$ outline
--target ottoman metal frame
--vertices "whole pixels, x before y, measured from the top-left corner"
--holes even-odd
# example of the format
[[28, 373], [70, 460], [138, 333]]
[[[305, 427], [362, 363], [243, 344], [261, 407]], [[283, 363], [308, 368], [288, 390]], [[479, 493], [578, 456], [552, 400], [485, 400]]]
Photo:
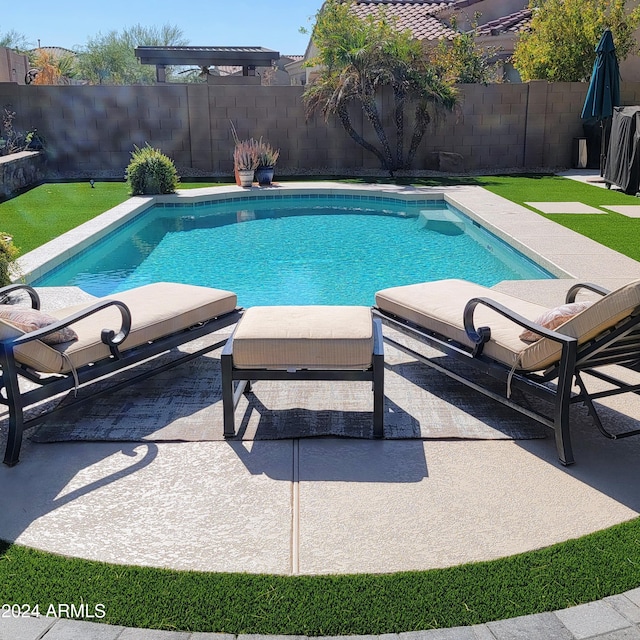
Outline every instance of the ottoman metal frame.
[[241, 396], [251, 390], [251, 382], [262, 380], [334, 381], [371, 381], [373, 389], [373, 433], [376, 438], [384, 438], [384, 353], [382, 327], [380, 318], [372, 318], [373, 330], [373, 349], [371, 366], [366, 369], [293, 369], [237, 368], [233, 361], [233, 343], [235, 331], [226, 343], [221, 353], [221, 367], [224, 432], [225, 439], [236, 436], [235, 423], [235, 411]]

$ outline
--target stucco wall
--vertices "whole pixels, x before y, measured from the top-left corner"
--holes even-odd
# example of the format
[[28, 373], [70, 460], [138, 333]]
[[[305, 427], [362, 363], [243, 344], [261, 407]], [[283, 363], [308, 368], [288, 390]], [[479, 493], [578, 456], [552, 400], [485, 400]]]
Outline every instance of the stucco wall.
[[[0, 105], [11, 104], [16, 114], [15, 128], [37, 127], [47, 140], [48, 169], [64, 176], [121, 176], [127, 165], [134, 145], [152, 144], [171, 157], [182, 175], [225, 176], [232, 175], [232, 141], [230, 121], [234, 121], [240, 137], [263, 137], [282, 150], [276, 171], [282, 175], [300, 173], [337, 174], [355, 169], [378, 170], [379, 161], [351, 140], [334, 118], [327, 125], [321, 116], [305, 120], [301, 86], [248, 86], [170, 85], [114, 87], [92, 86], [21, 86], [10, 83], [0, 84]], [[584, 83], [549, 83], [542, 81], [518, 84], [460, 86], [460, 108], [431, 125], [412, 168], [426, 169], [428, 156], [435, 150], [462, 154], [466, 171], [488, 171], [567, 167], [571, 165], [572, 139], [583, 135], [580, 114], [588, 86]], [[623, 104], [640, 103], [640, 83], [624, 83], [622, 88]], [[389, 95], [380, 99], [380, 107], [386, 119], [393, 118]], [[355, 109], [352, 114], [357, 130], [363, 128], [362, 113]], [[367, 122], [363, 129], [371, 136]]]

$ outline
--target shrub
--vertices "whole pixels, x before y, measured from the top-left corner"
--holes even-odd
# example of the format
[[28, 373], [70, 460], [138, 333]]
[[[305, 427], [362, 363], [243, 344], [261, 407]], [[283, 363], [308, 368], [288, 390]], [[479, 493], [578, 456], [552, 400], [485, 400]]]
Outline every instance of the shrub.
[[179, 179], [173, 161], [166, 156], [158, 149], [152, 148], [148, 143], [145, 147], [139, 148], [134, 145], [135, 150], [131, 153], [132, 157], [126, 171], [127, 179], [131, 188], [131, 195], [149, 195], [174, 193], [178, 185]]
[[19, 255], [19, 249], [15, 247], [12, 241], [12, 237], [8, 234], [0, 231], [0, 286], [5, 286], [11, 283], [11, 266]]

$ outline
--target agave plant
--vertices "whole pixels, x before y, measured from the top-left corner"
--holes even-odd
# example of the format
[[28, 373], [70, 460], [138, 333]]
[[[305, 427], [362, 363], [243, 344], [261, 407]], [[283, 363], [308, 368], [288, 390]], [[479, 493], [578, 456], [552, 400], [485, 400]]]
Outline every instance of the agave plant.
[[233, 158], [234, 156], [234, 166], [237, 171], [254, 171], [258, 165], [258, 143], [255, 139], [251, 138], [246, 140], [239, 140], [235, 143]]
[[258, 143], [258, 167], [274, 167], [279, 157], [280, 149], [274, 149], [268, 142], [264, 142], [261, 137]]

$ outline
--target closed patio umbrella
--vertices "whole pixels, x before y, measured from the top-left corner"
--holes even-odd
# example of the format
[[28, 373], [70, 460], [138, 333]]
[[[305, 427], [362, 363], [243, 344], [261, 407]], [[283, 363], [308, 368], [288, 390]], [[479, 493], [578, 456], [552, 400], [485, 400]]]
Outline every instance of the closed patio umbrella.
[[613, 113], [613, 108], [620, 105], [620, 83], [619, 68], [612, 34], [610, 30], [606, 28], [595, 50], [596, 56], [586, 97], [581, 116], [582, 119], [595, 118], [600, 121], [602, 135], [601, 142], [600, 175], [603, 175], [607, 149], [605, 132], [607, 128], [604, 123], [609, 124]]

